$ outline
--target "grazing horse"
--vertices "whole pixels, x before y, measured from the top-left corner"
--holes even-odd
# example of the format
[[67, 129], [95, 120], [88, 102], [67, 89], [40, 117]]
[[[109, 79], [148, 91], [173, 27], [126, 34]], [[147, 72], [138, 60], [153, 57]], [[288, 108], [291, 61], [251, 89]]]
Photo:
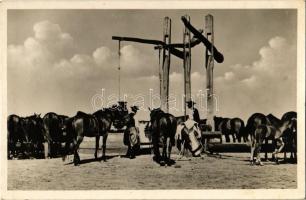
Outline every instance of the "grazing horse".
[[55, 157], [60, 153], [61, 145], [62, 142], [65, 142], [65, 138], [63, 134], [64, 120], [66, 117], [67, 116], [62, 116], [55, 114], [57, 113], [50, 112], [46, 114], [45, 114], [43, 118], [44, 125], [46, 132], [47, 135], [50, 135], [51, 139], [51, 143], [49, 145], [49, 151], [50, 157]]
[[[259, 148], [260, 146], [261, 148], [261, 143], [262, 141], [259, 134], [255, 134], [255, 132], [259, 126], [263, 127], [268, 123], [269, 123], [265, 115], [261, 113], [254, 113], [254, 114], [250, 116], [247, 122], [245, 129], [246, 134], [250, 134], [251, 138], [251, 152], [250, 161], [252, 165], [254, 162], [254, 153], [257, 153], [257, 156], [260, 156], [258, 152], [260, 151]], [[261, 131], [259, 130], [258, 130], [257, 133]], [[260, 164], [259, 160], [258, 163]], [[266, 155], [267, 157], [267, 154]]]
[[[175, 135], [177, 126], [177, 122], [175, 117], [172, 115], [168, 113], [164, 113], [160, 108], [158, 108], [151, 110], [149, 107], [150, 113], [150, 119], [152, 134], [152, 138], [154, 153], [154, 157], [153, 159], [162, 166], [167, 165], [171, 165], [171, 159], [170, 159], [172, 147], [174, 145], [175, 141]], [[160, 155], [159, 147], [162, 146], [163, 152], [162, 150], [162, 155]]]
[[23, 120], [22, 118], [18, 116], [13, 114], [14, 115], [9, 115], [7, 121], [7, 129], [8, 133], [7, 137], [8, 147], [8, 155], [7, 155], [10, 160], [11, 156], [15, 157], [19, 154], [23, 154], [23, 156], [27, 156], [29, 155], [30, 145], [29, 136], [23, 127]]
[[44, 157], [47, 158], [48, 154], [48, 145], [51, 141], [52, 140], [50, 136], [45, 130], [43, 120], [40, 116], [40, 114], [35, 114], [31, 116], [29, 116], [24, 118], [24, 125], [23, 125], [25, 130], [29, 136], [29, 139], [33, 146], [33, 152], [35, 156], [36, 157], [40, 157], [41, 152], [43, 149], [44, 153]]
[[74, 131], [73, 126], [74, 117], [69, 118], [69, 117], [64, 116], [62, 117], [60, 115], [60, 118], [62, 118], [63, 121], [62, 133], [65, 138], [65, 146], [62, 153], [62, 157], [63, 161], [66, 159], [67, 155], [75, 154], [74, 153], [74, 149], [76, 144], [77, 138], [76, 132]]
[[[281, 119], [283, 121], [287, 120], [291, 120], [292, 122], [291, 127], [285, 130], [284, 135], [284, 140], [285, 144], [290, 150], [290, 159], [295, 162], [297, 162], [297, 113], [292, 111], [284, 114]], [[284, 153], [284, 159], [286, 159], [286, 150]]]
[[236, 137], [238, 140], [238, 142], [241, 142], [241, 138], [243, 138], [243, 141], [246, 142], [248, 141], [248, 135], [246, 131], [245, 133], [245, 126], [243, 120], [239, 118], [233, 118], [231, 119], [230, 120], [230, 133], [231, 135]]
[[97, 160], [97, 158], [98, 153], [100, 136], [104, 137], [103, 138], [102, 151], [103, 151], [102, 156], [102, 158], [105, 162], [106, 158], [105, 155], [106, 147], [106, 143], [108, 135], [108, 132], [114, 119], [114, 111], [110, 108], [106, 108], [104, 109], [96, 112], [91, 115], [92, 114], [87, 114], [79, 111], [75, 117], [73, 118], [72, 123], [71, 125], [76, 139], [74, 147], [74, 165], [78, 165], [80, 162], [80, 158], [78, 152], [79, 147], [85, 136], [88, 137], [95, 137], [96, 139], [96, 147], [94, 155]]
[[[257, 155], [257, 161], [261, 166], [262, 164], [260, 158], [260, 153], [261, 147], [263, 140], [267, 140], [270, 139], [273, 141], [275, 152], [274, 150], [273, 154], [275, 158], [276, 164], [279, 164], [278, 157], [278, 153], [281, 152], [285, 145], [284, 141], [283, 140], [283, 134], [286, 129], [291, 128], [293, 123], [292, 116], [290, 117], [285, 118], [282, 120], [277, 119], [276, 117], [271, 114], [270, 114], [266, 116], [267, 122], [268, 123], [264, 124], [258, 125], [255, 131], [254, 136], [255, 136], [253, 141]], [[276, 143], [280, 143], [280, 147], [278, 148]], [[252, 156], [254, 155], [251, 155], [251, 162], [252, 160]]]
[[229, 135], [232, 134], [233, 142], [236, 142], [236, 138], [234, 134], [236, 132], [232, 131], [231, 126], [231, 122], [230, 118], [214, 117], [215, 129], [217, 131], [221, 131], [221, 133], [225, 136], [226, 140], [226, 142], [230, 142], [230, 138]]

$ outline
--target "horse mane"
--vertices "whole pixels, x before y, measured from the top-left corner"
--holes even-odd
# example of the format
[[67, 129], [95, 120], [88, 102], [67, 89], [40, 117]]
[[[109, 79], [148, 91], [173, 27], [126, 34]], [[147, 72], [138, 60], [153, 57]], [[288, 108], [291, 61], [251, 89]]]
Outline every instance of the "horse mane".
[[54, 115], [59, 115], [54, 112], [49, 112], [44, 115], [44, 116], [52, 114], [52, 115], [56, 114]]
[[276, 117], [272, 114], [271, 113], [266, 116], [269, 122], [273, 125], [280, 126], [281, 124], [281, 120]]
[[290, 120], [292, 120], [292, 118], [296, 118], [295, 119], [297, 118], [297, 113], [293, 111], [289, 111], [291, 112], [287, 112], [282, 116], [281, 120], [282, 122]]
[[151, 121], [156, 119], [160, 119], [164, 114], [167, 114], [159, 108], [156, 108], [152, 110], [150, 114]]
[[113, 115], [114, 109], [110, 108], [104, 108], [102, 109], [101, 109], [97, 111], [92, 114], [93, 115], [97, 117], [97, 116], [101, 116], [103, 117], [109, 115], [107, 114], [111, 115], [111, 118], [113, 118]]

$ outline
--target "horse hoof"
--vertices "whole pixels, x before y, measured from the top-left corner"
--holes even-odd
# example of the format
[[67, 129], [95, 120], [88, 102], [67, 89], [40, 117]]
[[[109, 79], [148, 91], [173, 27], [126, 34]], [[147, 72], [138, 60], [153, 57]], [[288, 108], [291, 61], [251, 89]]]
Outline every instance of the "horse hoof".
[[164, 161], [160, 161], [160, 165], [163, 166], [165, 166], [165, 162]]
[[265, 165], [261, 162], [256, 162], [256, 165], [263, 166]]

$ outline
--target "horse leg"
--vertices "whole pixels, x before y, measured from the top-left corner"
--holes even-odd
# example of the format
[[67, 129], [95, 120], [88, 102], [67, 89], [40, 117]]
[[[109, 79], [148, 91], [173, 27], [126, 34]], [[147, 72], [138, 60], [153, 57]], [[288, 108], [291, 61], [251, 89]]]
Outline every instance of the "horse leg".
[[106, 161], [106, 154], [105, 156], [106, 150], [106, 143], [108, 135], [108, 133], [105, 133], [103, 136], [102, 151], [102, 160], [105, 161]]
[[268, 159], [268, 154], [267, 149], [268, 143], [268, 139], [265, 139], [265, 161], [269, 160]]
[[[153, 146], [154, 155], [153, 160], [157, 162], [158, 163], [160, 162], [160, 158], [161, 158], [160, 154], [159, 145], [159, 138], [155, 136], [152, 138]], [[155, 134], [156, 136], [156, 133], [152, 133]]]
[[167, 165], [169, 165], [170, 167], [171, 163], [171, 155], [172, 145], [170, 137], [168, 137], [167, 140]]
[[167, 158], [167, 140], [165, 137], [163, 140], [163, 144], [162, 157], [160, 163], [161, 166], [164, 166], [166, 164]]
[[296, 163], [297, 163], [297, 145], [296, 140], [294, 141], [292, 146], [293, 146], [292, 150], [293, 156], [293, 162]]
[[100, 136], [96, 136], [96, 143], [94, 156], [96, 160], [98, 156], [99, 144]]
[[263, 163], [261, 161], [260, 154], [261, 146], [258, 146], [256, 149], [256, 164], [263, 166]]
[[226, 143], [229, 143], [230, 141], [229, 133], [226, 131], [225, 134]]
[[251, 149], [250, 162], [252, 166], [254, 162], [254, 158], [255, 146], [255, 138], [251, 138]]
[[236, 133], [238, 142], [241, 143], [242, 135], [241, 136], [240, 132], [238, 132]]
[[77, 136], [77, 140], [74, 151], [74, 164], [75, 166], [79, 164], [80, 162], [80, 158], [78, 152], [79, 147], [81, 143], [83, 140], [84, 136]]
[[234, 143], [236, 143], [236, 135], [235, 131], [232, 131], [231, 133], [233, 140]]

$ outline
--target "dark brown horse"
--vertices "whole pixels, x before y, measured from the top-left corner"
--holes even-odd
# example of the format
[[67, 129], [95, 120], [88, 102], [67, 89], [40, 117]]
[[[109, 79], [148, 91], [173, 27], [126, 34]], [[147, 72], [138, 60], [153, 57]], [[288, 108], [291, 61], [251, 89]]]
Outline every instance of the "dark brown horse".
[[225, 136], [226, 142], [230, 142], [230, 138], [229, 136], [231, 135], [233, 139], [233, 142], [236, 142], [236, 136], [234, 130], [233, 132], [231, 126], [231, 122], [230, 118], [216, 117], [214, 117], [215, 129], [217, 131], [221, 131], [221, 133]]
[[50, 113], [45, 114], [43, 118], [44, 125], [46, 132], [47, 135], [50, 135], [51, 139], [51, 141], [49, 145], [49, 153], [48, 153], [50, 157], [55, 157], [59, 155], [61, 151], [61, 143], [63, 143], [65, 142], [65, 138], [63, 130], [64, 126], [64, 122], [66, 118], [69, 118], [67, 116], [59, 115], [53, 112], [48, 112]]
[[[283, 121], [287, 120], [291, 120], [292, 122], [291, 127], [290, 127], [284, 131], [284, 136], [283, 136], [285, 144], [289, 150], [290, 152], [290, 159], [294, 162], [296, 163], [297, 161], [297, 113], [292, 111], [284, 114], [281, 119]], [[287, 158], [286, 153], [286, 151], [284, 151], [284, 159], [286, 159]]]
[[244, 121], [240, 118], [236, 118], [238, 117], [230, 119], [231, 129], [231, 134], [236, 136], [238, 142], [242, 142], [241, 141], [242, 138], [244, 142], [248, 142], [249, 141], [248, 137], [248, 133], [246, 132], [245, 131], [245, 126]]
[[[177, 126], [177, 122], [175, 117], [172, 115], [168, 113], [164, 113], [160, 108], [157, 108], [152, 110], [148, 109], [151, 111], [150, 115], [150, 119], [152, 134], [152, 138], [154, 153], [154, 157], [153, 159], [162, 166], [167, 165], [171, 165], [172, 163], [171, 158], [170, 160], [172, 147], [175, 143], [175, 135]], [[162, 148], [162, 155], [160, 155], [159, 147], [161, 146]]]
[[100, 136], [104, 137], [103, 138], [102, 149], [102, 158], [105, 162], [106, 158], [105, 156], [106, 148], [106, 143], [108, 135], [108, 131], [109, 131], [114, 118], [115, 111], [109, 108], [104, 108], [106, 109], [100, 110], [92, 114], [87, 114], [79, 111], [75, 117], [73, 119], [71, 123], [72, 129], [74, 133], [76, 139], [74, 147], [74, 165], [78, 165], [80, 162], [80, 158], [78, 152], [79, 147], [84, 137], [95, 137], [96, 139], [96, 147], [94, 155], [97, 160], [98, 155], [99, 143]]
[[44, 153], [44, 158], [48, 158], [48, 145], [51, 141], [52, 140], [50, 136], [46, 131], [44, 125], [43, 120], [40, 116], [40, 114], [34, 114], [34, 115], [26, 117], [23, 120], [23, 125], [24, 129], [27, 133], [29, 135], [29, 139], [32, 145], [32, 151], [35, 157], [41, 157], [42, 153]]
[[19, 154], [25, 157], [29, 156], [30, 152], [30, 139], [28, 134], [29, 133], [24, 130], [23, 124], [23, 120], [22, 118], [18, 116], [13, 114], [14, 115], [9, 115], [7, 121], [7, 129], [8, 133], [7, 137], [8, 147], [7, 145], [8, 155], [7, 155], [10, 160], [13, 157], [17, 157]]

